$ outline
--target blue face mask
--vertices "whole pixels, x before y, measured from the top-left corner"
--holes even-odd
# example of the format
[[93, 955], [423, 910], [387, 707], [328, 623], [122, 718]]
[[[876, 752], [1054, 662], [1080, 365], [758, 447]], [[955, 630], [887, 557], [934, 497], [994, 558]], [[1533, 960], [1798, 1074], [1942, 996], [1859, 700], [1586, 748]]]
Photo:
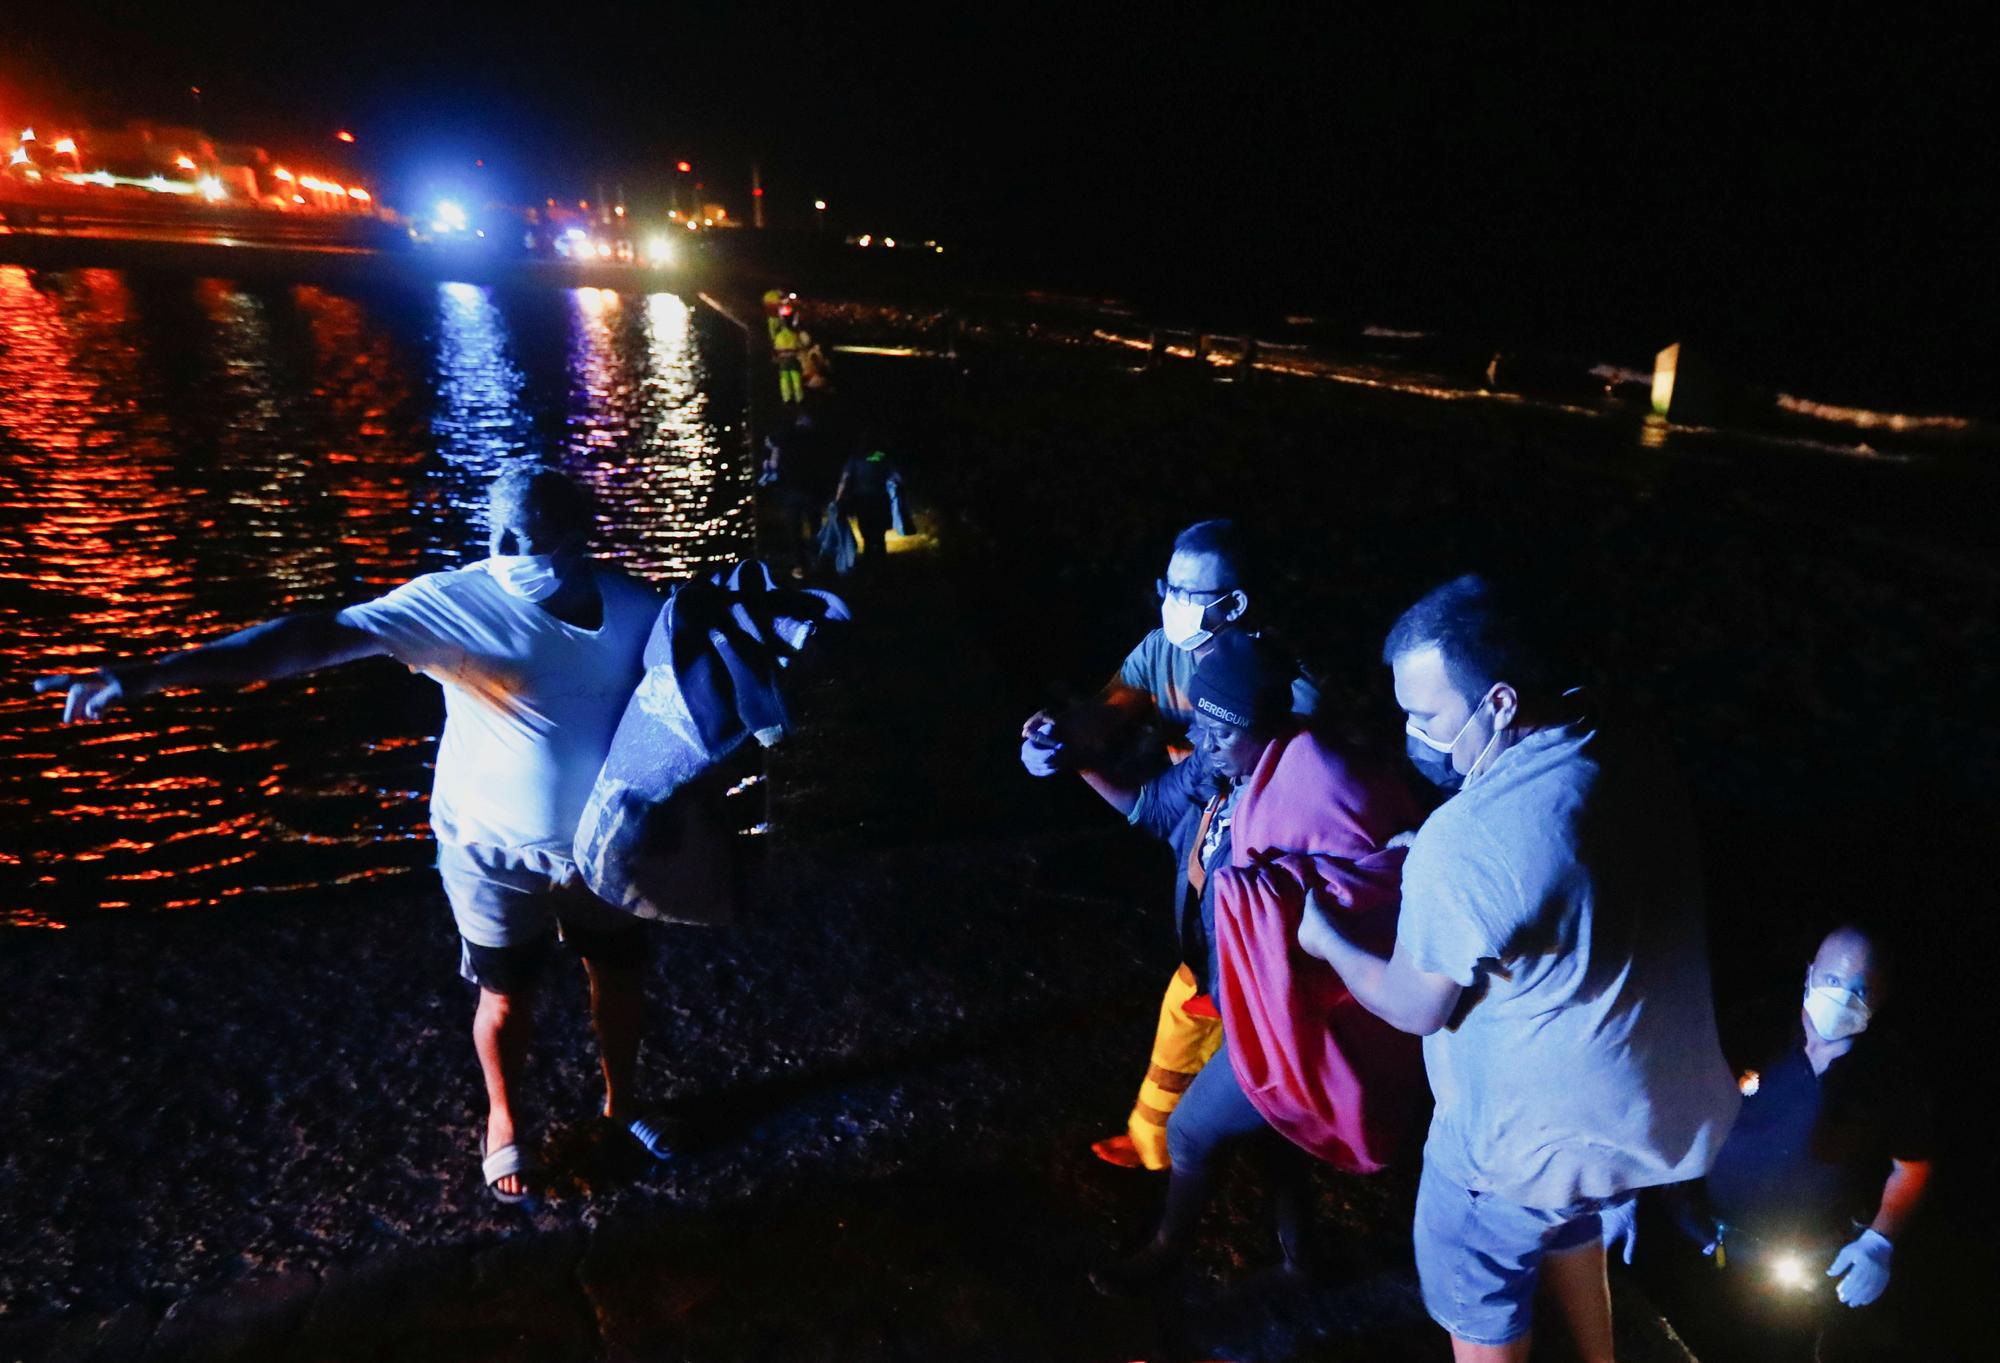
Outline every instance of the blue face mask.
[[1406, 733], [1406, 753], [1412, 764], [1427, 781], [1448, 793], [1455, 793], [1461, 788], [1464, 778], [1452, 765], [1448, 750], [1440, 753], [1428, 739]]
[[[1420, 774], [1440, 789], [1454, 793], [1463, 787], [1471, 775], [1458, 773], [1452, 762], [1451, 753], [1489, 697], [1484, 697], [1473, 707], [1466, 720], [1450, 740], [1441, 741], [1433, 738], [1418, 726], [1413, 719], [1406, 721], [1406, 753]], [[1474, 771], [1498, 737], [1498, 728], [1473, 763]]]

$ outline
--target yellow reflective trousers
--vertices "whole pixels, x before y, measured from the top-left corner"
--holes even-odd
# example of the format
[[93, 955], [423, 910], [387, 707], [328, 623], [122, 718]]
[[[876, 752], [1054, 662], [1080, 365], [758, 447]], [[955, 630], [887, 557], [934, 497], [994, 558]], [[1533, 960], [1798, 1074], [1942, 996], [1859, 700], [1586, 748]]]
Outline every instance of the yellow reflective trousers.
[[1183, 1008], [1197, 993], [1195, 978], [1188, 966], [1182, 964], [1171, 979], [1162, 1000], [1150, 1064], [1128, 1121], [1128, 1132], [1146, 1169], [1163, 1170], [1170, 1167], [1166, 1136], [1167, 1120], [1198, 1072], [1218, 1050], [1224, 1038], [1220, 1018], [1187, 1014]]

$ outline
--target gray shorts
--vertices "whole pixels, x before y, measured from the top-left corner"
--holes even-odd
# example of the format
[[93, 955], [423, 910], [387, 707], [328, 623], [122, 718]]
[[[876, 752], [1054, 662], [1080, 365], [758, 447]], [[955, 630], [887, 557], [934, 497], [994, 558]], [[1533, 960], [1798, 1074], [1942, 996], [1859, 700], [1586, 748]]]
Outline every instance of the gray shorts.
[[604, 943], [639, 942], [642, 924], [604, 902], [588, 889], [573, 863], [566, 859], [476, 845], [439, 843], [438, 868], [462, 943], [460, 974], [471, 982], [499, 987], [495, 965], [501, 952], [528, 952], [545, 948], [554, 932], [589, 948], [581, 953], [587, 956], [614, 954], [599, 949]]
[[1533, 1303], [1542, 1257], [1585, 1247], [1602, 1237], [1601, 1212], [1635, 1196], [1588, 1200], [1564, 1209], [1535, 1208], [1466, 1188], [1440, 1173], [1425, 1159], [1416, 1206], [1414, 1248], [1423, 1301], [1433, 1319], [1455, 1337], [1474, 1343], [1497, 1345], [1519, 1338], [1531, 1329]]

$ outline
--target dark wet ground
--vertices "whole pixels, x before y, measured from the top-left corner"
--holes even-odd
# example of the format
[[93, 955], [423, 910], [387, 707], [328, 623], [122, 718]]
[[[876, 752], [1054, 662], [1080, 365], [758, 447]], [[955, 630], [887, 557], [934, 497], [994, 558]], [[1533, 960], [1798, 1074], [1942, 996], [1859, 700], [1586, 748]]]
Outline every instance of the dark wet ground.
[[[550, 989], [529, 1084], [557, 1187], [532, 1214], [496, 1208], [477, 1183], [473, 1139], [480, 1098], [442, 903], [329, 899], [318, 912], [121, 921], [7, 940], [0, 958], [0, 1354], [155, 1356], [243, 1357], [1028, 1358], [1443, 1358], [1408, 1271], [1409, 1176], [1320, 1179], [1331, 1264], [1311, 1291], [1272, 1284], [1256, 1189], [1234, 1182], [1210, 1219], [1195, 1274], [1170, 1301], [1127, 1307], [1090, 1296], [1083, 1269], [1146, 1231], [1158, 1184], [1096, 1165], [1085, 1146], [1123, 1120], [1173, 953], [1151, 898], [1159, 868], [1084, 792], [1019, 774], [1017, 722], [1058, 684], [1088, 689], [1150, 622], [1149, 584], [1176, 525], [1221, 510], [1259, 516], [1285, 547], [1293, 636], [1327, 670], [1334, 709], [1395, 738], [1374, 646], [1393, 612], [1430, 581], [1481, 561], [1528, 572], [1600, 624], [1596, 663], [1680, 749], [1707, 829], [1719, 991], [1726, 999], [1788, 987], [1820, 915], [1859, 904], [1896, 907], [1925, 953], [1922, 1021], [1970, 1027], [1996, 944], [1978, 852], [1993, 821], [1995, 569], [1979, 535], [1992, 485], [1980, 472], [1744, 458], [1721, 443], [1646, 451], [1614, 424], [1278, 381], [1227, 385], [1183, 368], [1139, 374], [1095, 355], [966, 351], [967, 372], [928, 360], [842, 360], [843, 398], [876, 414], [927, 500], [936, 547], [898, 555], [858, 594], [863, 623], [801, 700], [806, 730], [771, 759], [773, 824], [754, 912], [729, 933], [661, 932], [645, 1080], [701, 1137], [687, 1158], [663, 1171], [622, 1168], [589, 1125], [595, 1081], [577, 978]], [[1991, 1061], [1955, 1046], [1939, 1201], [1925, 1251], [1909, 1249], [1921, 1357], [1965, 1356], [1950, 1295], [1990, 1277], [1974, 1210], [1995, 1205], [1966, 1094], [1991, 1085]], [[1672, 1357], [1657, 1321], [1626, 1301], [1627, 1357]]]

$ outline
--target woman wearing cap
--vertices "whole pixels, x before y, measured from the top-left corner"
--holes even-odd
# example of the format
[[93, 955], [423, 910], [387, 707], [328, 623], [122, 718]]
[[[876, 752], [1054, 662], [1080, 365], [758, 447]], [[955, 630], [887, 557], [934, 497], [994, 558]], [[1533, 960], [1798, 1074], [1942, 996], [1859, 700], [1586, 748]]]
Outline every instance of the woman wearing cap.
[[1403, 1115], [1423, 1088], [1417, 1051], [1351, 1001], [1331, 971], [1292, 948], [1306, 891], [1323, 888], [1362, 917], [1393, 923], [1402, 852], [1388, 840], [1419, 821], [1405, 786], [1302, 728], [1292, 712], [1291, 664], [1251, 635], [1228, 634], [1200, 660], [1193, 681], [1191, 738], [1206, 762], [1184, 762], [1134, 790], [1087, 770], [1084, 779], [1136, 825], [1168, 843], [1175, 854], [1174, 917], [1184, 956], [1223, 1022], [1223, 1054], [1193, 1077], [1167, 1125], [1172, 1171], [1163, 1217], [1151, 1241], [1134, 1256], [1091, 1274], [1104, 1293], [1139, 1291], [1169, 1278], [1185, 1257], [1224, 1152], [1237, 1146], [1257, 1161], [1269, 1181], [1285, 1269], [1303, 1273], [1311, 1154], [1352, 1172], [1378, 1169], [1409, 1127]]

